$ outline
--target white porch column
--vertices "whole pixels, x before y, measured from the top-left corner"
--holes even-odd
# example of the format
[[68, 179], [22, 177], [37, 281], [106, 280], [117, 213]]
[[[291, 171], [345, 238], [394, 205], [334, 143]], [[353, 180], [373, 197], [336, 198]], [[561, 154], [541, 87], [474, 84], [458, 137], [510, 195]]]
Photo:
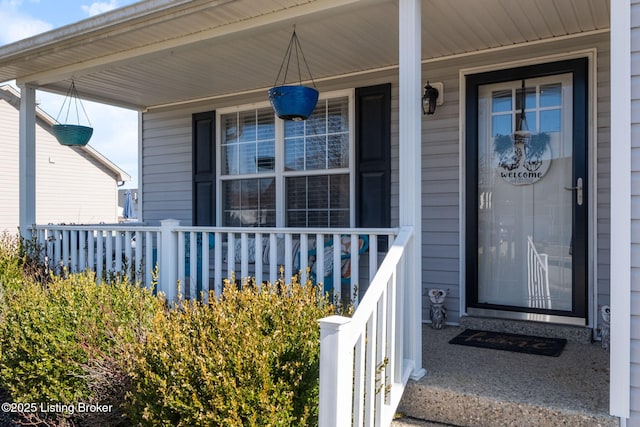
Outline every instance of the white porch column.
[[21, 94], [19, 124], [19, 220], [20, 232], [23, 237], [28, 239], [31, 238], [31, 227], [36, 221], [36, 143], [35, 139], [36, 113], [35, 90], [33, 86], [25, 84], [21, 86]]
[[632, 161], [637, 158], [633, 156], [632, 132], [632, 91], [631, 87], [632, 63], [631, 30], [632, 20], [631, 1], [611, 1], [610, 41], [611, 53], [611, 80], [611, 181], [610, 200], [611, 208], [610, 261], [611, 305], [610, 332], [610, 413], [621, 418], [621, 425], [626, 425], [626, 420], [631, 416], [631, 370], [632, 314], [631, 310], [632, 298], [632, 239], [634, 232], [631, 225], [632, 219]]
[[404, 358], [413, 361], [414, 367], [411, 377], [416, 380], [427, 373], [422, 367], [422, 265], [421, 222], [422, 218], [421, 205], [421, 96], [422, 92], [421, 75], [421, 0], [399, 0], [399, 178], [400, 226], [411, 226], [414, 232], [412, 241], [409, 245], [409, 255], [404, 284], [405, 323], [404, 348]]

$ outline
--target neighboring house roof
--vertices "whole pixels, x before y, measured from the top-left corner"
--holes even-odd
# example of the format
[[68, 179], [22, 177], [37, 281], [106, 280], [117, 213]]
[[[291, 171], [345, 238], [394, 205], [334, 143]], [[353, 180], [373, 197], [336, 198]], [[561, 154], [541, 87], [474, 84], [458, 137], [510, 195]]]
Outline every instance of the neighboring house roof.
[[[172, 104], [211, 99], [242, 93], [266, 94], [266, 89], [273, 85], [294, 25], [314, 78], [320, 89], [324, 80], [337, 76], [352, 77], [356, 74], [398, 66], [398, 39], [399, 21], [397, 0], [179, 0], [147, 0], [4, 46], [0, 47], [0, 81], [13, 79], [36, 86], [40, 89], [65, 94], [72, 76], [84, 98], [141, 110]], [[579, 8], [565, 0], [510, 1], [485, 0], [481, 1], [444, 1], [422, 2], [422, 59], [426, 61], [469, 55], [491, 49], [506, 50], [518, 44], [608, 31], [610, 15], [609, 0], [583, 0]]]
[[[113, 174], [116, 181], [131, 181], [131, 176], [90, 145], [80, 147], [74, 147], [87, 156], [102, 165]], [[0, 88], [0, 99], [4, 100], [19, 110], [20, 106], [20, 94], [18, 90], [10, 85], [2, 85]], [[39, 107], [36, 107], [36, 119], [43, 128], [48, 129], [57, 122], [52, 117]]]

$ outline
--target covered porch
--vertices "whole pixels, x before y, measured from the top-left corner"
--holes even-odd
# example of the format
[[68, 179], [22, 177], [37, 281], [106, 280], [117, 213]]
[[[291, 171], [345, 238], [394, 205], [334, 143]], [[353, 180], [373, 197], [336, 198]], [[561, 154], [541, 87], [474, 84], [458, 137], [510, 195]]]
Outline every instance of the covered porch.
[[[608, 0], [474, 1], [421, 0], [197, 1], [149, 0], [0, 48], [0, 79], [16, 79], [22, 90], [21, 119], [21, 228], [25, 234], [32, 232], [44, 248], [53, 269], [95, 270], [99, 276], [121, 271], [149, 286], [154, 279], [154, 267], [158, 265], [158, 289], [173, 299], [180, 293], [194, 299], [207, 290], [219, 293], [224, 279], [254, 277], [257, 283], [289, 278], [300, 270], [302, 281], [310, 278], [343, 298], [357, 293], [359, 309], [352, 319], [332, 318], [322, 321], [321, 426], [388, 425], [410, 378], [417, 380], [436, 368], [424, 355], [422, 325], [429, 320], [427, 290], [432, 287], [450, 288], [450, 323], [456, 323], [467, 314], [465, 205], [468, 165], [465, 157], [466, 75], [581, 57], [589, 57], [589, 155], [599, 187], [591, 189], [589, 226], [591, 258], [600, 269], [591, 269], [587, 328], [595, 329], [598, 298], [609, 298], [609, 196], [618, 179], [611, 169], [609, 93], [614, 77], [612, 18], [612, 4]], [[286, 181], [303, 173], [281, 169], [274, 224], [267, 227], [236, 227], [224, 223], [223, 181], [230, 180], [221, 164], [222, 115], [267, 110], [267, 89], [272, 86], [294, 24], [313, 75], [313, 82], [321, 93], [344, 95], [349, 123], [348, 164], [341, 168], [349, 192], [347, 225], [305, 228], [287, 225]], [[65, 94], [72, 78], [83, 98], [138, 110], [139, 114], [140, 223], [123, 225], [35, 225], [34, 116], [37, 89]], [[368, 224], [361, 220], [360, 185], [368, 177], [357, 147], [368, 126], [360, 126], [355, 92], [384, 84], [390, 85], [389, 117], [384, 119], [389, 135], [389, 218], [385, 224]], [[615, 359], [629, 352], [629, 343], [619, 338], [612, 343], [610, 414], [628, 416], [628, 366]], [[193, 142], [195, 116], [208, 113], [214, 128], [211, 169], [199, 174]], [[422, 114], [421, 99], [427, 81], [442, 83], [441, 102], [433, 116]], [[203, 180], [212, 188], [204, 221], [196, 201], [197, 184]], [[274, 148], [275, 162], [284, 162], [286, 142]], [[625, 290], [611, 287], [611, 305]], [[284, 126], [276, 121], [274, 134], [284, 135]], [[238, 180], [254, 177], [238, 173]]]

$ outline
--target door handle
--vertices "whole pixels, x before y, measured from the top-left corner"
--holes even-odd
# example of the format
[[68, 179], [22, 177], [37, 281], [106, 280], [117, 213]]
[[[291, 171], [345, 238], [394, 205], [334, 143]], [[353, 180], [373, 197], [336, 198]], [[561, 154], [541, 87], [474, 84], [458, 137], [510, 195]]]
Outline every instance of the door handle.
[[576, 181], [576, 186], [574, 187], [564, 187], [565, 190], [572, 191], [576, 191], [577, 204], [582, 207], [583, 201], [583, 180], [580, 176]]

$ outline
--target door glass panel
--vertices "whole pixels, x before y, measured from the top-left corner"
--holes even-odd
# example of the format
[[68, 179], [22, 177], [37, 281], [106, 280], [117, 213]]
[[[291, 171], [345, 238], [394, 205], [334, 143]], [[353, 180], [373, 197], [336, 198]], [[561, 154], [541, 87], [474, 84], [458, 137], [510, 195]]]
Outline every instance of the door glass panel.
[[[521, 81], [479, 86], [478, 172], [478, 303], [505, 306], [568, 311], [572, 311], [572, 191], [564, 188], [573, 186], [572, 119], [572, 99], [571, 74], [526, 80], [524, 93]], [[518, 126], [523, 105], [525, 109], [526, 124]]]

